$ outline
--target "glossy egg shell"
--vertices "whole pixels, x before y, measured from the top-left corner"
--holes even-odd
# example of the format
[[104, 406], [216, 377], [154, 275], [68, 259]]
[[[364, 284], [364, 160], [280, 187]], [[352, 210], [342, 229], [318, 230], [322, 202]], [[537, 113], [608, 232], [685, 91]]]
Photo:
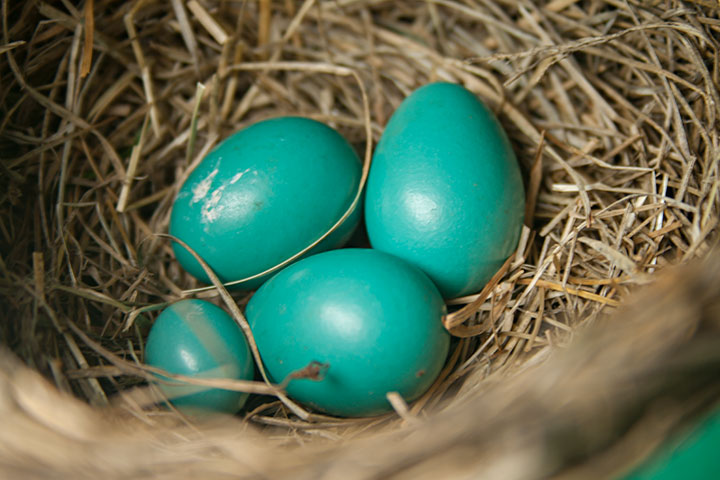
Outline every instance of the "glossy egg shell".
[[[339, 133], [320, 122], [300, 117], [282, 117], [256, 123], [230, 136], [206, 156], [181, 187], [173, 206], [168, 233], [183, 240], [202, 257], [225, 283], [260, 273], [291, 257], [319, 238], [337, 222], [349, 207], [357, 191], [361, 176], [361, 163], [355, 151]], [[313, 251], [319, 251], [340, 246], [350, 237], [359, 220], [361, 208], [357, 208], [349, 218]], [[183, 268], [202, 281], [209, 283], [209, 279], [190, 253], [177, 243], [173, 243], [174, 253]], [[260, 285], [265, 278], [243, 283], [239, 288], [252, 289]]]
[[446, 299], [473, 293], [481, 289], [517, 246], [523, 222], [525, 198], [520, 169], [506, 134], [492, 112], [463, 86], [447, 83], [433, 83], [420, 88], [405, 99], [390, 119], [375, 150], [368, 180], [365, 201], [366, 226], [372, 246], [405, 259], [425, 271], [436, 284]]
[[396, 391], [408, 401], [416, 399], [426, 391], [440, 372], [447, 356], [450, 338], [441, 321], [446, 307], [434, 284], [419, 269], [391, 255], [371, 249], [339, 249], [308, 257], [287, 268], [265, 283], [250, 300], [245, 312], [267, 371], [274, 382], [281, 382], [291, 373], [301, 369], [314, 361], [330, 365], [321, 381], [299, 379], [290, 381], [287, 390], [289, 396], [303, 404], [331, 415], [356, 417], [380, 414], [392, 410], [385, 393]]
[[[242, 380], [252, 380], [254, 375], [254, 361], [243, 332], [233, 319], [222, 309], [206, 301], [191, 299], [180, 301], [168, 307], [158, 316], [151, 329], [146, 346], [146, 363], [171, 373], [201, 378], [222, 378]], [[191, 412], [211, 411], [235, 414], [244, 404], [248, 395], [244, 393], [192, 385], [170, 385], [159, 383], [160, 387], [176, 407]]]

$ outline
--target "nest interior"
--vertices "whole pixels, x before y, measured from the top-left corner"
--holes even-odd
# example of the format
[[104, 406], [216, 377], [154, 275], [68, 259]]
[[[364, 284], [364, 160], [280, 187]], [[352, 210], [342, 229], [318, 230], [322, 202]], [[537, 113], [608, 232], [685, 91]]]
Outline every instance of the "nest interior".
[[[61, 476], [220, 477], [367, 478], [475, 477], [524, 478], [555, 474], [614, 473], [647, 454], [659, 439], [718, 399], [718, 381], [707, 374], [718, 365], [718, 314], [712, 288], [719, 267], [711, 255], [718, 223], [720, 28], [717, 5], [709, 1], [557, 0], [307, 1], [157, 1], [2, 2], [0, 81], [0, 286], [5, 320], [0, 323], [0, 338], [9, 351], [0, 360], [0, 411], [10, 420], [0, 436], [0, 468], [37, 479], [51, 470]], [[393, 415], [355, 420], [326, 418], [266, 397], [236, 418], [199, 425], [175, 411], [159, 408], [142, 364], [144, 339], [161, 306], [189, 295], [243, 306], [248, 295], [220, 296], [216, 290], [193, 292], [200, 285], [177, 266], [165, 234], [174, 195], [192, 168], [225, 136], [263, 118], [294, 114], [318, 119], [336, 128], [362, 153], [377, 142], [391, 113], [411, 91], [432, 80], [464, 84], [494, 110], [507, 131], [524, 172], [527, 193], [526, 224], [517, 253], [483, 293], [456, 301], [446, 326], [456, 338], [446, 368], [430, 391], [411, 406], [396, 400]], [[655, 286], [624, 310], [617, 310], [648, 282]], [[236, 386], [266, 393], [263, 383]]]

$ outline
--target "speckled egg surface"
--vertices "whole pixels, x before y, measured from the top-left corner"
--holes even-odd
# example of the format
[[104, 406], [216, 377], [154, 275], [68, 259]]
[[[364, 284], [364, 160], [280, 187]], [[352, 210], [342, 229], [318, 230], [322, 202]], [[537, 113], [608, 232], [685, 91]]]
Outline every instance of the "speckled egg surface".
[[[227, 138], [205, 157], [181, 187], [172, 209], [169, 233], [183, 240], [203, 258], [225, 283], [260, 273], [291, 257], [319, 238], [337, 222], [352, 203], [361, 178], [361, 163], [355, 151], [339, 133], [320, 122], [300, 117], [282, 117], [256, 123]], [[352, 215], [313, 251], [338, 247], [347, 240], [359, 221], [360, 208], [356, 208]], [[185, 270], [204, 282], [210, 281], [199, 264], [186, 249], [177, 243], [173, 243], [174, 254]], [[244, 283], [240, 288], [252, 289], [262, 283], [263, 279]]]
[[368, 180], [365, 201], [366, 226], [371, 244], [375, 248], [398, 256], [421, 268], [435, 283], [446, 299], [473, 293], [481, 289], [516, 247], [523, 223], [525, 196], [520, 170], [506, 134], [491, 111], [463, 86], [447, 83], [433, 83], [420, 88], [405, 99], [390, 119], [375, 150]]
[[446, 309], [437, 288], [419, 269], [391, 255], [371, 249], [340, 249], [314, 255], [291, 265], [266, 282], [249, 301], [246, 313], [266, 369], [273, 382], [282, 382], [290, 373], [300, 370], [314, 361], [329, 365], [322, 380], [297, 379], [290, 382], [287, 388], [289, 396], [310, 407], [333, 415], [354, 417], [380, 414], [392, 410], [385, 393], [396, 391], [408, 401], [414, 400], [427, 390], [439, 373], [445, 361], [449, 346], [449, 335], [441, 323]]
[[[224, 310], [206, 301], [192, 299], [177, 302], [168, 307], [158, 316], [151, 329], [146, 346], [146, 363], [171, 373], [200, 378], [221, 378], [252, 381], [254, 373], [254, 362], [246, 340], [240, 328]], [[197, 413], [212, 412], [235, 413], [243, 406], [248, 396], [244, 393], [192, 385], [170, 385], [159, 383], [160, 387], [175, 406], [185, 411]]]

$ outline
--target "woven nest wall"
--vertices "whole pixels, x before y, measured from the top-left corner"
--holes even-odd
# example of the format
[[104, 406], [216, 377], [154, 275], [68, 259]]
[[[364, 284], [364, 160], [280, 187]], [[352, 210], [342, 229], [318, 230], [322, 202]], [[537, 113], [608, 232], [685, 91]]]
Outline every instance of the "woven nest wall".
[[[0, 283], [3, 319], [0, 323], [0, 475], [9, 478], [529, 478], [552, 476], [583, 477], [616, 475], [647, 455], [661, 440], [716, 404], [720, 396], [720, 261], [713, 252], [718, 222], [720, 23], [714, 1], [556, 0], [312, 1], [156, 1], [14, 2], [3, 0], [0, 48]], [[426, 395], [409, 406], [396, 399], [394, 413], [370, 419], [333, 419], [273, 401], [256, 400], [236, 417], [199, 422], [162, 407], [143, 364], [143, 345], [153, 319], [165, 304], [191, 295], [229, 306], [217, 289], [195, 292], [200, 285], [178, 267], [166, 236], [170, 209], [178, 187], [204, 155], [227, 135], [262, 118], [293, 114], [319, 119], [338, 129], [367, 158], [394, 109], [415, 87], [438, 80], [460, 83], [482, 98], [500, 117], [522, 166], [527, 193], [526, 224], [517, 253], [482, 293], [453, 302], [457, 310], [445, 324], [457, 339], [441, 376]], [[223, 386], [267, 393], [273, 391], [261, 382], [227, 384]], [[230, 301], [242, 308], [249, 296], [235, 293]]]

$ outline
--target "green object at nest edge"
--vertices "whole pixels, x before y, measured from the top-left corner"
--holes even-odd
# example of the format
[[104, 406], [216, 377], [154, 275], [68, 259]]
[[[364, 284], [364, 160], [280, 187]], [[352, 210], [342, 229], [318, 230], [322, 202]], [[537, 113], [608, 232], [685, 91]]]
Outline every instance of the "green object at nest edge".
[[622, 478], [622, 480], [644, 480], [648, 479], [661, 480], [680, 479], [684, 480], [703, 479], [720, 479], [720, 410], [716, 410], [713, 414], [706, 418], [688, 433], [672, 440], [664, 445], [644, 463]]

